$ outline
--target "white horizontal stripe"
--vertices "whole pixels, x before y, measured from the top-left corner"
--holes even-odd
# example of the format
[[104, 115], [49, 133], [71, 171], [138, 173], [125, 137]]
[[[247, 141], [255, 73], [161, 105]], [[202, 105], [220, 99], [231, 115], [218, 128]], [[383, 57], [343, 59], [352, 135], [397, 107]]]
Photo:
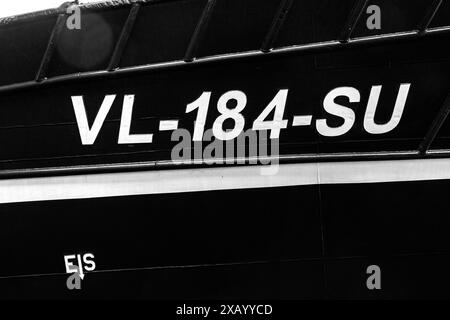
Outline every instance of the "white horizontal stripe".
[[53, 177], [25, 178], [4, 180], [0, 180], [0, 203], [7, 203], [52, 200], [89, 198], [168, 193], [193, 192], [215, 190], [259, 188], [302, 185], [329, 184], [344, 184], [413, 181], [450, 179], [450, 159], [428, 159], [424, 160], [402, 160], [310, 163], [298, 164], [286, 164], [280, 165], [276, 174], [268, 175], [267, 166], [232, 166], [217, 168], [160, 170], [137, 172], [111, 173]]
[[178, 120], [166, 120], [164, 121], [160, 121], [159, 127], [159, 131], [170, 131], [178, 129]]
[[312, 116], [311, 115], [309, 116], [294, 116], [292, 126], [308, 126], [311, 124], [312, 120]]

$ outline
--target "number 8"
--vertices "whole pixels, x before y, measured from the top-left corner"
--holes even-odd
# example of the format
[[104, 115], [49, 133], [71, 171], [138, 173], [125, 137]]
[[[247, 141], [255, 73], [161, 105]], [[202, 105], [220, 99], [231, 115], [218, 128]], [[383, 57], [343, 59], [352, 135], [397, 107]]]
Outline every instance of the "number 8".
[[[218, 110], [221, 114], [215, 121], [213, 125], [213, 133], [216, 138], [222, 140], [231, 140], [237, 137], [243, 131], [245, 124], [245, 119], [240, 112], [244, 109], [247, 103], [247, 98], [245, 94], [241, 91], [234, 90], [236, 91], [229, 91], [221, 96], [218, 102]], [[223, 124], [226, 119], [233, 119], [235, 123], [233, 130], [227, 132], [223, 130]], [[235, 108], [231, 109], [227, 108], [227, 103], [231, 100], [236, 100], [237, 104]]]

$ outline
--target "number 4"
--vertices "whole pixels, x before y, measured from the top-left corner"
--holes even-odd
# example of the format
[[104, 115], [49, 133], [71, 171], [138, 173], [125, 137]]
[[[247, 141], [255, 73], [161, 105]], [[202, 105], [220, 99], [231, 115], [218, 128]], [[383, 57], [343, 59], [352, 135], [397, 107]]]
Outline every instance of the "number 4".
[[[252, 129], [255, 130], [271, 130], [270, 139], [279, 139], [281, 129], [287, 129], [288, 120], [283, 120], [283, 118], [287, 97], [288, 93], [288, 89], [282, 89], [277, 94], [269, 104], [258, 117], [254, 122]], [[274, 117], [272, 121], [265, 120], [269, 115], [274, 108], [275, 110]]]

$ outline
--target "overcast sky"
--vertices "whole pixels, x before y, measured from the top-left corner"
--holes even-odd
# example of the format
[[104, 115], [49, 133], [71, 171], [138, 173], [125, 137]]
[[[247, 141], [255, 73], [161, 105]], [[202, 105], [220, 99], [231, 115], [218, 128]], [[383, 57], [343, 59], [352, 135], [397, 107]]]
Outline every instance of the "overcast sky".
[[[32, 12], [46, 9], [59, 7], [60, 5], [69, 0], [0, 0], [0, 17], [6, 17], [14, 15]], [[98, 2], [101, 0], [83, 0], [79, 3], [92, 2]]]

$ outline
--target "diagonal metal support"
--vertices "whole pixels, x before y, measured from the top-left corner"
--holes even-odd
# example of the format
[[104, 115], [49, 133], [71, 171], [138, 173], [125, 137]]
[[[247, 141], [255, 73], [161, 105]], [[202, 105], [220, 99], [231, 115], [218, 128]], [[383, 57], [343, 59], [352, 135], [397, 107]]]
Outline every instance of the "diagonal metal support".
[[200, 42], [201, 41], [213, 11], [214, 6], [216, 2], [215, 0], [208, 0], [207, 4], [206, 4], [199, 21], [195, 29], [187, 49], [185, 54], [184, 61], [187, 62], [191, 62], [195, 59]]
[[268, 52], [272, 49], [275, 42], [280, 31], [293, 4], [293, 0], [282, 0], [275, 16], [272, 24], [265, 38], [261, 47], [261, 52]]
[[139, 11], [140, 5], [139, 3], [134, 3], [131, 7], [129, 14], [120, 34], [119, 38], [116, 43], [115, 47], [108, 65], [107, 70], [110, 71], [114, 70], [118, 68], [124, 51], [127, 44], [133, 28]]
[[422, 21], [420, 23], [418, 27], [419, 32], [422, 33], [426, 32], [426, 31], [440, 8], [443, 2], [443, 0], [434, 0]]
[[427, 133], [424, 139], [421, 143], [418, 149], [419, 153], [423, 155], [426, 154], [433, 142], [440, 129], [447, 118], [450, 112], [450, 93], [446, 98], [443, 105], [440, 110], [437, 116], [434, 120]]
[[57, 42], [66, 22], [66, 13], [60, 13], [57, 18], [48, 42], [46, 49], [35, 77], [35, 81], [38, 82], [44, 80], [52, 57], [57, 44]]
[[361, 16], [363, 12], [366, 7], [369, 0], [359, 0], [355, 5], [346, 23], [345, 27], [342, 31], [339, 40], [342, 43], [347, 43], [349, 40]]

